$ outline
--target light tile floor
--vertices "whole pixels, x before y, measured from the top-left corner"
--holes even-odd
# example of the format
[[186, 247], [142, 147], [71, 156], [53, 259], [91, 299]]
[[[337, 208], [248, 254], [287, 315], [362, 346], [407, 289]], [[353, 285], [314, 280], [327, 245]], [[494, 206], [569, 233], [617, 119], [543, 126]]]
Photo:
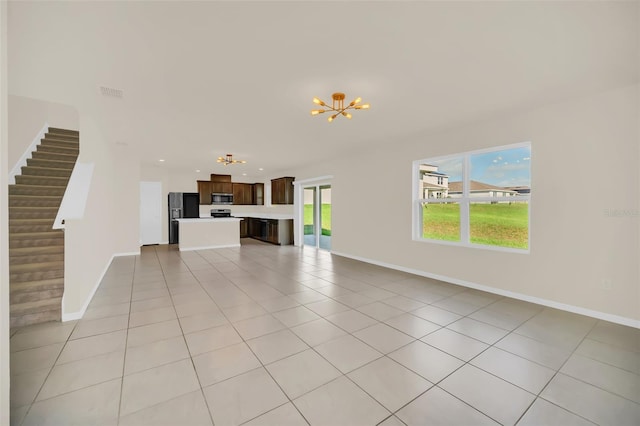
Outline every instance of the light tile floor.
[[170, 246], [143, 247], [141, 255], [116, 258], [103, 279], [83, 319], [73, 322], [43, 324], [11, 331], [11, 425], [236, 425], [421, 425], [430, 424], [473, 425], [487, 424], [552, 425], [640, 425], [640, 331], [635, 329], [378, 267], [308, 248], [280, 247], [248, 241], [240, 248], [180, 253]]

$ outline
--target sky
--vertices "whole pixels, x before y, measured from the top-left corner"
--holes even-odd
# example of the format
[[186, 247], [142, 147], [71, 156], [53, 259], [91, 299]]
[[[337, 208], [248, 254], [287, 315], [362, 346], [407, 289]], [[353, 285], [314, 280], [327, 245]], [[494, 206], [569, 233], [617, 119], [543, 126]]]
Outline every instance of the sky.
[[[530, 147], [520, 147], [485, 153], [474, 154], [470, 156], [470, 179], [480, 182], [498, 186], [531, 186], [530, 171], [530, 167], [531, 151]], [[445, 160], [427, 161], [426, 163], [438, 166], [438, 171], [449, 175], [449, 182], [462, 181], [463, 157], [449, 158]]]

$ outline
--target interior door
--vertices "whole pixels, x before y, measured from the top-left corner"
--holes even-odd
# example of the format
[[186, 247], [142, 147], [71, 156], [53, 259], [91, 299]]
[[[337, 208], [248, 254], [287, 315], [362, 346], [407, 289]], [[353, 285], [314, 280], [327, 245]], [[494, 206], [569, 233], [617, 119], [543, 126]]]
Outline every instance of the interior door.
[[162, 239], [162, 186], [161, 182], [148, 182], [140, 181], [140, 245], [160, 244]]

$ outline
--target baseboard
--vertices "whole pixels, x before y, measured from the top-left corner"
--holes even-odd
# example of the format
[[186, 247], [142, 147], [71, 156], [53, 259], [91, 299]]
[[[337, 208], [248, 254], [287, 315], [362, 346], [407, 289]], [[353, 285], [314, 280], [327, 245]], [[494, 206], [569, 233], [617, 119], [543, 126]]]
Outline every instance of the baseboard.
[[132, 252], [115, 253], [113, 256], [113, 257], [132, 256], [140, 255], [141, 254], [140, 250]]
[[490, 293], [512, 298], [553, 308], [615, 323], [640, 329], [640, 320], [637, 320], [581, 307], [562, 303], [551, 300], [540, 298], [506, 290], [492, 287], [450, 277], [388, 263], [340, 252], [332, 251], [331, 254], [360, 261], [416, 275], [483, 291]]
[[189, 251], [202, 250], [213, 249], [230, 248], [234, 248], [241, 247], [241, 245], [239, 244], [232, 244], [228, 245], [223, 245], [207, 246], [188, 248], [180, 248], [179, 251]]
[[81, 319], [86, 311], [95, 294], [101, 283], [106, 273], [113, 262], [114, 258], [124, 256], [139, 255], [140, 251], [135, 252], [123, 253], [117, 253], [113, 254], [103, 270], [81, 309], [78, 311], [70, 313], [64, 313], [64, 294], [62, 301], [62, 314], [61, 321], [63, 322]]
[[82, 318], [101, 282], [117, 254], [113, 254], [107, 263], [94, 286], [91, 291], [84, 304], [82, 308], [78, 311], [70, 313], [65, 313], [64, 293], [63, 295], [62, 304], [62, 312], [63, 310], [61, 321], [64, 322], [73, 320], [77, 320]]

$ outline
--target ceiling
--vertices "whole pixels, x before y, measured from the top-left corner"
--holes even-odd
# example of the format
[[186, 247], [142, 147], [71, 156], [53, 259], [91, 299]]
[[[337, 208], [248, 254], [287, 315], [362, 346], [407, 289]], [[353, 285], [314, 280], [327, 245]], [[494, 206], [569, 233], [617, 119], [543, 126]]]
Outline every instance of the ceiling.
[[[255, 179], [338, 155], [355, 155], [362, 150], [389, 149], [389, 144], [417, 138], [419, 134], [513, 111], [527, 109], [596, 91], [638, 82], [638, 7], [632, 3], [553, 2], [209, 2], [124, 2], [14, 3], [9, 8], [9, 87], [12, 94], [39, 97], [88, 108], [102, 108], [112, 115], [115, 131], [111, 141], [138, 154], [143, 164], [153, 164], [188, 171], [245, 173]], [[348, 100], [360, 96], [372, 109], [354, 112], [352, 121], [340, 117], [330, 124], [325, 116], [310, 116], [314, 95], [328, 102], [335, 91], [345, 92]], [[214, 160], [228, 153], [249, 163], [225, 168]], [[101, 97], [100, 85], [124, 91], [121, 99]], [[38, 49], [11, 48], [47, 44], [50, 52], [34, 58]], [[43, 63], [55, 63], [56, 71], [42, 72], [36, 68]]]

